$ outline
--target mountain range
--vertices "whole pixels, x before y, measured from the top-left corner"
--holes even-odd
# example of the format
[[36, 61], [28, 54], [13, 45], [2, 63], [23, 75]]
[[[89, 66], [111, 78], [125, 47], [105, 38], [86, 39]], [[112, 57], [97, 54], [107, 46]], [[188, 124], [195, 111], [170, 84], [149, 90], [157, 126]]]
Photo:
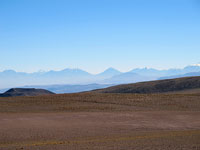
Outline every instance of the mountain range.
[[55, 71], [53, 70], [45, 72], [35, 72], [33, 73], [17, 72], [13, 70], [6, 70], [0, 73], [0, 89], [3, 89], [17, 87], [29, 86], [33, 88], [40, 86], [47, 87], [44, 89], [50, 90], [55, 89], [52, 91], [60, 93], [79, 92], [84, 91], [88, 89], [90, 90], [107, 87], [113, 85], [120, 84], [133, 83], [145, 81], [164, 79], [169, 79], [179, 77], [196, 76], [200, 76], [200, 63], [195, 65], [190, 65], [180, 69], [176, 69], [160, 70], [152, 68], [137, 68], [132, 70], [128, 72], [121, 72], [113, 68], [109, 68], [103, 72], [98, 74], [92, 74], [80, 69], [69, 69], [69, 68], [59, 71]]

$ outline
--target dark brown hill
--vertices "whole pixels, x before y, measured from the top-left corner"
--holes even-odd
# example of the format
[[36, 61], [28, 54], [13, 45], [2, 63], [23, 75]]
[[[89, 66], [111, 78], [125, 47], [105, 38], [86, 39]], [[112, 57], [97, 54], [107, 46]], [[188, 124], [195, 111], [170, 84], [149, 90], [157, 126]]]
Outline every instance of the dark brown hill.
[[189, 91], [194, 90], [198, 92], [199, 91], [200, 93], [200, 76], [196, 77], [189, 77], [172, 79], [162, 80], [153, 81], [147, 82], [143, 82], [131, 84], [125, 84], [111, 87], [103, 89], [97, 90], [95, 90], [95, 92], [106, 93], [139, 93], [143, 94], [152, 93], [161, 93], [174, 92]]
[[54, 93], [47, 90], [42, 89], [28, 88], [13, 88], [9, 90], [2, 94], [0, 94], [0, 97], [8, 97], [23, 96], [36, 96], [47, 95], [54, 94]]

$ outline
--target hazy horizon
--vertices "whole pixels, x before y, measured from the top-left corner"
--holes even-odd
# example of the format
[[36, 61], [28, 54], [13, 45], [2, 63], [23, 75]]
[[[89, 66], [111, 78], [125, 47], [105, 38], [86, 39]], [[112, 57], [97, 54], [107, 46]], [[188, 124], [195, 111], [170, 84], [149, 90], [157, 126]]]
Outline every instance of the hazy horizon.
[[99, 72], [95, 72], [95, 73], [94, 72], [90, 72], [81, 68], [71, 68], [69, 67], [67, 68], [68, 67], [64, 68], [55, 70], [52, 69], [48, 70], [43, 70], [41, 69], [37, 71], [29, 72], [24, 71], [20, 71], [13, 69], [9, 69], [9, 68], [4, 70], [0, 70], [0, 72], [11, 70], [18, 72], [31, 73], [43, 72], [56, 71], [61, 71], [67, 69], [69, 69], [74, 70], [79, 69], [87, 72], [91, 74], [92, 74], [96, 75], [94, 74], [99, 74], [109, 69], [114, 69], [123, 73], [131, 71], [134, 69], [153, 69], [161, 71], [163, 70], [176, 69], [182, 69], [189, 66], [200, 66], [200, 63], [195, 63], [197, 64], [190, 64], [186, 66], [184, 66], [180, 68], [172, 68], [174, 67], [170, 68], [161, 68], [163, 69], [159, 68], [145, 67], [132, 68], [128, 70], [124, 71], [121, 70], [117, 68], [112, 67], [108, 67], [103, 70]]

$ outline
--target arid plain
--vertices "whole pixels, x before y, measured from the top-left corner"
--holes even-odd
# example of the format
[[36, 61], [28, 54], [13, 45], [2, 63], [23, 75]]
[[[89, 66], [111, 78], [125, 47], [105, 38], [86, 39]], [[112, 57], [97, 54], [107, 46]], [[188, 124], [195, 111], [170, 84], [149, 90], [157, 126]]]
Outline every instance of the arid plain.
[[87, 93], [69, 94], [29, 97], [20, 97], [0, 98], [0, 150], [17, 150], [21, 149], [30, 150], [75, 150], [79, 149], [116, 150], [139, 150], [143, 149], [148, 150], [186, 150], [190, 149], [195, 150], [200, 150], [200, 94], [193, 92], [175, 94], [114, 94], [89, 92]]

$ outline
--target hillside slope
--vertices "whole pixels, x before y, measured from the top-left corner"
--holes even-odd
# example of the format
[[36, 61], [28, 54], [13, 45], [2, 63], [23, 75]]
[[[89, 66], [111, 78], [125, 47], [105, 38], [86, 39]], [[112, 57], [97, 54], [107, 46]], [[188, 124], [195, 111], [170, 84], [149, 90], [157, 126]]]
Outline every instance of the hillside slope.
[[26, 88], [15, 88], [11, 89], [2, 94], [0, 94], [0, 97], [8, 97], [23, 96], [36, 96], [47, 95], [54, 94], [54, 93], [47, 90], [42, 89]]
[[189, 90], [194, 89], [200, 89], [200, 76], [196, 77], [189, 77], [172, 79], [162, 80], [146, 82], [142, 82], [133, 84], [125, 84], [111, 87], [103, 89], [97, 90], [94, 92], [107, 93], [139, 93], [143, 94], [150, 93], [160, 93], [173, 92]]

